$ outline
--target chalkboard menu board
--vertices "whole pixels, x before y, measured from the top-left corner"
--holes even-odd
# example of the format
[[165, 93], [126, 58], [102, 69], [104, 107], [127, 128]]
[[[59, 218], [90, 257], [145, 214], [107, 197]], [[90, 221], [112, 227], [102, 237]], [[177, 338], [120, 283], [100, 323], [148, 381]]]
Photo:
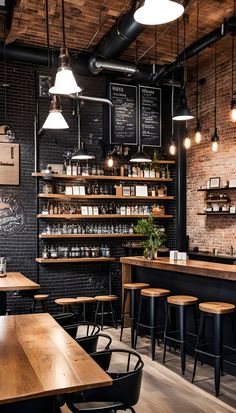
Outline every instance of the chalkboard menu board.
[[111, 83], [110, 86], [110, 98], [113, 104], [113, 108], [110, 109], [110, 144], [118, 144], [137, 145], [138, 133], [137, 110], [137, 87], [135, 86], [121, 84]]
[[157, 147], [161, 146], [161, 89], [157, 88], [143, 86], [139, 86], [139, 138], [142, 145], [146, 146], [150, 146]]

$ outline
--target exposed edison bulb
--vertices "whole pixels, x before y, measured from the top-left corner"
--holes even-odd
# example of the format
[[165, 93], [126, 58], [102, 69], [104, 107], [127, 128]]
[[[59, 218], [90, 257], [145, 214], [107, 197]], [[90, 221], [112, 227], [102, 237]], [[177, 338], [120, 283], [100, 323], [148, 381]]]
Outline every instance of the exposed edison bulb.
[[231, 120], [234, 122], [236, 122], [236, 107], [232, 107], [234, 108], [231, 108]]
[[175, 155], [176, 153], [176, 146], [174, 142], [172, 142], [169, 148], [169, 152], [171, 155]]
[[218, 150], [218, 143], [219, 142], [216, 141], [212, 142], [212, 150], [213, 152], [217, 152]]
[[114, 164], [114, 161], [112, 157], [110, 156], [107, 160], [107, 166], [110, 168], [112, 168]]
[[200, 131], [196, 131], [198, 132], [195, 132], [195, 140], [198, 145], [201, 141], [202, 139], [202, 133]]
[[184, 141], [184, 145], [185, 149], [190, 149], [191, 145], [191, 141], [189, 136], [188, 136], [186, 137], [185, 137]]

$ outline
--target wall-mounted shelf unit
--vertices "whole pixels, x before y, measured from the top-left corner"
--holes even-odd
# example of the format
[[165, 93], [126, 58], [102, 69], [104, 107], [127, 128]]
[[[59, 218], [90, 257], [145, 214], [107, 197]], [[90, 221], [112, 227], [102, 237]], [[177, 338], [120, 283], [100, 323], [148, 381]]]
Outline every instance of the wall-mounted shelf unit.
[[200, 188], [196, 190], [199, 191], [210, 191], [208, 192], [215, 191], [223, 191], [232, 190], [236, 190], [236, 187], [221, 187], [219, 188]]
[[102, 262], [112, 262], [116, 261], [116, 258], [112, 257], [102, 257], [94, 258], [88, 257], [90, 258], [54, 258], [56, 259], [50, 258], [46, 259], [40, 258], [36, 258], [36, 262], [43, 264], [70, 263], [83, 263]]
[[[68, 220], [87, 219], [109, 219], [107, 218], [114, 219], [133, 219], [146, 218], [151, 215], [128, 215], [108, 214], [92, 215], [72, 214], [39, 214], [38, 213], [37, 218], [42, 219], [64, 219]], [[153, 215], [155, 219], [168, 219], [173, 218], [173, 215]]]
[[113, 233], [109, 234], [40, 234], [39, 237], [41, 239], [66, 239], [71, 238], [75, 239], [88, 238], [126, 238], [130, 237], [133, 238], [138, 237], [136, 238], [144, 237], [144, 235], [142, 234], [134, 234], [116, 233]]
[[[41, 220], [45, 224], [39, 226], [37, 237], [44, 242], [43, 248], [39, 243], [39, 250], [45, 253], [45, 249], [69, 248], [68, 258], [51, 258], [51, 252], [47, 257], [35, 259], [40, 264], [64, 263], [113, 262], [115, 258], [106, 258], [106, 255], [98, 258], [71, 258], [69, 254], [73, 252], [74, 247], [81, 248], [91, 242], [95, 241], [95, 247], [104, 245], [104, 243], [109, 245], [108, 240], [126, 238], [142, 238], [142, 234], [129, 233], [129, 228], [134, 226], [135, 220], [149, 217], [151, 208], [159, 205], [164, 214], [154, 214], [155, 221], [170, 219], [175, 215], [166, 213], [162, 203], [167, 202], [175, 201], [175, 196], [169, 195], [165, 192], [160, 196], [157, 191], [165, 185], [161, 184], [174, 182], [169, 173], [168, 165], [175, 165], [175, 160], [158, 160], [154, 164], [166, 165], [167, 171], [165, 177], [149, 177], [113, 175], [72, 175], [53, 173], [33, 173], [32, 176], [43, 181], [45, 188], [49, 182], [50, 192], [47, 187], [44, 193], [42, 190], [42, 185], [39, 183], [40, 192], [37, 194], [38, 200], [43, 207], [38, 209], [37, 219]], [[148, 186], [148, 190], [156, 190], [153, 197], [149, 191], [147, 196], [135, 196], [135, 191], [131, 196], [123, 195], [114, 186], [130, 186], [143, 185]], [[112, 203], [113, 213], [93, 214], [86, 215], [79, 213], [70, 213], [81, 211], [86, 200], [88, 203], [87, 208], [92, 207], [92, 212], [96, 206], [108, 212], [107, 205], [110, 200]], [[145, 209], [141, 215], [137, 210], [135, 214], [122, 214], [116, 213], [116, 204], [119, 207], [127, 206], [130, 200], [132, 209], [136, 200], [137, 206], [141, 209], [147, 207], [147, 212]], [[98, 229], [98, 226], [107, 227], [109, 233], [94, 233], [80, 233], [80, 226]], [[93, 192], [89, 195], [77, 195], [78, 191], [81, 191], [81, 185], [85, 186], [84, 193], [89, 188], [93, 188], [93, 185], [98, 186], [98, 192]], [[72, 228], [70, 233], [58, 234], [57, 227], [67, 226]], [[67, 185], [72, 186], [74, 192], [74, 185], [78, 182], [75, 194], [65, 194]], [[107, 186], [108, 191], [106, 195], [100, 194], [100, 187]], [[117, 233], [113, 233], [111, 230], [112, 225], [120, 227]], [[78, 234], [73, 233], [74, 227], [77, 227]], [[51, 185], [54, 180], [55, 185]], [[45, 213], [51, 211], [55, 213]], [[47, 231], [45, 226], [47, 222]], [[62, 240], [65, 242], [62, 246]], [[146, 200], [147, 204], [143, 204]], [[48, 244], [51, 240], [52, 244]], [[160, 167], [160, 172], [163, 172]], [[67, 244], [71, 241], [70, 245]], [[82, 244], [84, 238], [84, 244]]]
[[73, 180], [81, 181], [86, 180], [103, 180], [124, 181], [133, 181], [164, 182], [171, 182], [174, 180], [171, 178], [160, 178], [140, 177], [136, 177], [118, 176], [96, 175], [89, 175], [85, 176], [81, 175], [73, 175], [57, 174], [35, 173], [34, 172], [31, 176], [38, 177], [49, 179]]
[[208, 215], [206, 216], [215, 215], [213, 216], [220, 215], [228, 215], [235, 216], [236, 214], [236, 213], [224, 212], [200, 212], [196, 214], [199, 215]]
[[77, 199], [77, 200], [84, 199], [98, 199], [102, 200], [106, 199], [110, 199], [117, 200], [115, 199], [136, 200], [146, 200], [150, 201], [155, 200], [173, 200], [176, 198], [173, 196], [128, 196], [108, 195], [76, 195], [56, 194], [47, 194], [41, 193], [37, 195], [39, 198], [48, 199], [64, 200]]

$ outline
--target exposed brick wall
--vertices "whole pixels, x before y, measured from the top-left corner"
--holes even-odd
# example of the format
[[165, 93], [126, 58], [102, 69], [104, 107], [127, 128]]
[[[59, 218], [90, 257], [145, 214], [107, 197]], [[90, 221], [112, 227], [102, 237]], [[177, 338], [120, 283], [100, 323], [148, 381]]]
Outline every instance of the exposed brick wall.
[[[17, 136], [16, 143], [20, 143], [20, 172], [21, 178], [19, 187], [0, 186], [0, 193], [12, 192], [16, 195], [24, 209], [25, 221], [25, 227], [20, 233], [10, 236], [0, 236], [0, 256], [8, 256], [8, 271], [20, 271], [33, 280], [37, 281], [37, 266], [35, 262], [37, 242], [36, 231], [36, 215], [37, 211], [36, 194], [36, 180], [30, 175], [34, 170], [34, 136], [33, 125], [36, 103], [35, 74], [47, 74], [47, 69], [20, 63], [8, 62], [7, 76], [10, 86], [8, 90], [8, 121], [15, 127]], [[53, 303], [55, 298], [62, 296], [93, 295], [107, 293], [109, 288], [109, 265], [105, 264], [91, 263], [87, 264], [69, 265], [45, 265], [39, 266], [39, 282], [43, 291], [50, 294], [49, 307], [50, 311], [58, 310]], [[62, 163], [63, 159], [62, 155], [65, 150], [77, 146], [77, 129], [76, 118], [72, 116], [72, 103], [70, 99], [62, 98], [63, 113], [70, 126], [67, 131], [47, 132], [41, 135], [39, 139], [39, 165], [50, 163]], [[108, 119], [108, 115], [101, 104], [85, 103], [81, 108], [81, 136], [90, 151], [95, 152], [98, 163], [102, 158], [102, 148], [99, 142], [103, 138], [107, 139], [107, 129], [105, 125]], [[86, 95], [101, 97], [106, 97], [109, 78], [105, 77], [92, 77], [80, 76], [81, 83], [85, 90]], [[163, 111], [165, 115], [163, 119], [163, 151], [166, 150], [166, 140], [170, 135], [170, 90], [165, 90], [163, 96]], [[8, 293], [8, 307], [14, 312], [24, 311], [31, 300], [17, 298], [16, 294]], [[121, 296], [121, 281], [119, 264], [113, 264], [111, 268], [112, 292]], [[50, 102], [50, 98], [39, 98], [39, 123], [41, 127], [47, 115]], [[112, 256], [119, 257], [126, 254], [122, 244], [124, 240], [116, 239], [115, 243], [106, 239], [105, 243], [110, 244]], [[175, 247], [175, 221], [166, 221], [169, 246]], [[0, 86], [0, 123], [4, 120], [4, 90]], [[175, 213], [175, 202], [168, 202], [166, 206], [169, 213]], [[4, 71], [0, 64], [0, 85], [3, 81]], [[170, 187], [170, 194], [175, 194], [175, 182]], [[84, 240], [77, 244], [91, 244]], [[40, 232], [44, 224], [40, 221]]]
[[[190, 247], [196, 246], [200, 249], [206, 249], [211, 251], [216, 248], [223, 253], [232, 245], [236, 249], [236, 216], [198, 216], [197, 213], [203, 211], [205, 204], [204, 200], [206, 192], [196, 192], [201, 185], [206, 185], [207, 180], [211, 177], [221, 177], [221, 185], [225, 181], [236, 177], [236, 125], [231, 122], [230, 117], [231, 83], [231, 65], [230, 54], [217, 55], [217, 76], [218, 80], [217, 93], [217, 122], [218, 132], [220, 139], [219, 148], [217, 153], [211, 152], [211, 137], [214, 131], [214, 61], [207, 67], [200, 69], [199, 78], [206, 78], [206, 84], [201, 87], [201, 119], [203, 127], [204, 136], [203, 141], [200, 145], [193, 143], [191, 148], [187, 154], [187, 232], [189, 236]], [[196, 80], [187, 84], [187, 90], [190, 108], [196, 115]], [[227, 192], [233, 203], [236, 204], [236, 190]], [[196, 120], [189, 123], [191, 130], [195, 127]], [[192, 131], [192, 142], [194, 140]]]

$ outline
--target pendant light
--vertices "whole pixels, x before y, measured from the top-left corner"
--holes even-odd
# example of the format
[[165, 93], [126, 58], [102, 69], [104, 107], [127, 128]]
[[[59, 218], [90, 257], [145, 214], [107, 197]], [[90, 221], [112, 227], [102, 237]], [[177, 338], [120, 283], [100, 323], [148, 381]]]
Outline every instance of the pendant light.
[[184, 146], [186, 150], [190, 149], [191, 145], [190, 132], [186, 121], [185, 135], [184, 142]]
[[62, 108], [60, 100], [60, 97], [58, 96], [53, 95], [52, 98], [51, 102], [48, 116], [45, 121], [43, 125], [43, 129], [65, 129], [69, 128], [69, 127], [62, 114]]
[[77, 120], [78, 138], [78, 147], [74, 152], [71, 158], [72, 161], [84, 160], [88, 160], [96, 158], [95, 157], [94, 155], [88, 153], [88, 152], [84, 146], [83, 141], [81, 144], [81, 129], [80, 120], [79, 103], [77, 103]]
[[211, 139], [211, 147], [213, 152], [217, 152], [218, 150], [218, 146], [219, 138], [217, 130], [217, 69], [216, 50], [216, 42], [215, 45], [215, 98], [214, 117], [214, 132]]
[[[231, 68], [232, 72], [231, 77], [232, 82], [231, 91], [231, 115], [230, 113], [232, 122], [236, 122], [236, 99], [234, 89], [234, 64], [235, 46], [235, 40], [234, 36], [235, 36], [234, 32], [232, 32], [232, 55]], [[236, 0], [234, 0], [234, 18], [236, 15]]]
[[[176, 153], [176, 149], [177, 151], [176, 144], [176, 143], [174, 135], [174, 123], [172, 118], [171, 123], [171, 135], [172, 133], [171, 143], [169, 147], [169, 152], [173, 157]], [[173, 117], [174, 99], [174, 87], [172, 84], [171, 99], [171, 117]], [[172, 76], [172, 78], [174, 84], [174, 79]]]
[[179, 104], [172, 119], [176, 121], [185, 121], [193, 119], [194, 117], [190, 111], [188, 107], [187, 98], [185, 92], [186, 72], [185, 54], [186, 42], [186, 19], [185, 14], [183, 18], [184, 26], [184, 51], [183, 62], [184, 80], [183, 85], [181, 89], [180, 96]]
[[167, 23], [177, 19], [182, 15], [184, 11], [184, 7], [182, 5], [170, 0], [145, 0], [143, 6], [137, 9], [134, 14], [134, 18], [138, 23], [146, 25], [157, 25]]
[[[60, 99], [60, 97], [58, 96], [53, 95], [52, 98], [50, 106], [49, 113], [44, 123], [42, 128], [45, 129], [65, 129], [69, 128], [69, 127], [62, 114], [62, 107]], [[50, 50], [49, 29], [48, 7], [48, 0], [46, 0], [45, 3], [46, 25], [47, 40], [48, 60], [48, 65], [49, 71], [51, 66]]]
[[[202, 140], [202, 135], [201, 124], [199, 116], [199, 56], [197, 53], [196, 60], [196, 102], [197, 122], [195, 130], [195, 140], [198, 145]], [[199, 0], [197, 0], [197, 40], [198, 42], [198, 38], [199, 20]]]
[[70, 59], [69, 55], [68, 50], [65, 44], [65, 23], [64, 4], [64, 0], [61, 0], [62, 10], [62, 22], [63, 42], [63, 46], [60, 50], [59, 60], [60, 62], [59, 66], [57, 70], [55, 81], [55, 85], [49, 89], [49, 93], [54, 94], [60, 94], [65, 95], [82, 92], [82, 90], [77, 84], [74, 75], [70, 66]]
[[145, 153], [142, 148], [139, 144], [137, 152], [130, 158], [130, 162], [135, 163], [148, 163], [152, 161], [148, 154]]

